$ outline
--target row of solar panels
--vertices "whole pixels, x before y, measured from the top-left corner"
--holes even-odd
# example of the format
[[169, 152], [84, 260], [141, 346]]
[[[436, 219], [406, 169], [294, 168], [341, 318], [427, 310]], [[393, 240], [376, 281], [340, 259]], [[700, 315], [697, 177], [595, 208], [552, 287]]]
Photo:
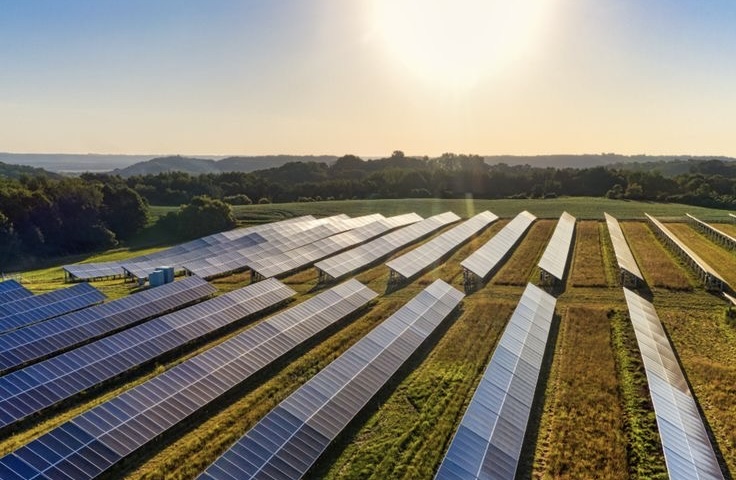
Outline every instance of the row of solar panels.
[[316, 220], [311, 216], [302, 217], [251, 227], [244, 228], [205, 237], [152, 254], [132, 258], [122, 262], [93, 263], [70, 265], [63, 267], [69, 277], [76, 280], [89, 280], [103, 277], [124, 275], [138, 279], [146, 279], [151, 272], [163, 265], [174, 267], [176, 271], [181, 271], [190, 263], [192, 269], [196, 269], [202, 260], [211, 258], [216, 265], [220, 258], [231, 258], [240, 252], [265, 243], [278, 244], [285, 239], [292, 238], [320, 225], [330, 225], [334, 228], [329, 234], [350, 230], [384, 218], [380, 213], [350, 219], [345, 214]]
[[[104, 294], [95, 288], [87, 284], [79, 284], [71, 287], [37, 295], [24, 295], [20, 298], [0, 304], [0, 335], [32, 324], [70, 312], [82, 309], [101, 302], [106, 298]], [[13, 288], [5, 292], [19, 291], [19, 288]]]

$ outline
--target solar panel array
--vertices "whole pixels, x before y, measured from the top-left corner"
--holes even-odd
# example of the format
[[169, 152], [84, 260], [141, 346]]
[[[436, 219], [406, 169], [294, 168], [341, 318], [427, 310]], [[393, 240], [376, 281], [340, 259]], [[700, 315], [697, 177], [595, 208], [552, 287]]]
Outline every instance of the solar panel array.
[[704, 233], [710, 238], [715, 241], [732, 249], [736, 248], [736, 238], [701, 220], [688, 213], [686, 215], [693, 225], [695, 225], [700, 231]]
[[367, 304], [376, 294], [359, 282], [350, 280], [277, 314], [228, 340], [89, 410], [0, 459], [0, 478], [7, 480], [38, 478], [71, 478], [77, 480], [94, 478], [136, 450], [291, 350], [321, 331]]
[[655, 233], [680, 255], [699, 275], [699, 277], [707, 289], [716, 290], [722, 290], [724, 285], [727, 285], [726, 281], [707, 263], [691, 249], [679, 239], [663, 224], [660, 221], [648, 214], [645, 214], [647, 218], [655, 228], [654, 229]]
[[265, 257], [249, 264], [255, 280], [283, 275], [293, 272], [310, 265], [319, 260], [349, 248], [363, 243], [393, 229], [417, 221], [413, 215], [402, 215], [402, 216], [376, 221], [348, 231], [328, 237], [289, 251]]
[[66, 349], [73, 347], [162, 314], [169, 312], [214, 294], [217, 290], [205, 281], [197, 277], [190, 278], [153, 288], [102, 304], [61, 316], [1, 335], [0, 336], [0, 374]]
[[435, 478], [443, 480], [458, 479], [515, 479], [524, 439], [541, 368], [557, 299], [532, 284], [528, 284], [499, 342], [454, 436]]
[[[276, 241], [286, 236], [293, 237], [300, 236], [306, 230], [318, 225], [331, 224], [337, 232], [341, 232], [360, 227], [384, 218], [381, 214], [372, 214], [354, 218], [340, 215], [318, 220], [312, 220], [276, 225], [270, 224], [262, 226], [258, 231], [234, 240], [227, 244], [219, 244], [213, 247], [201, 248], [183, 255], [168, 259], [178, 270], [183, 268], [186, 263], [228, 253], [242, 249], [266, 244], [270, 241]], [[127, 274], [138, 279], [145, 278], [161, 264], [149, 261], [130, 264], [126, 263], [121, 265]]]
[[438, 279], [330, 364], [270, 412], [205, 471], [199, 478], [213, 480], [261, 478], [295, 479], [302, 478], [326, 448], [461, 301], [464, 294]]
[[676, 356], [652, 304], [628, 289], [624, 289], [630, 315], [643, 361], [661, 440], [669, 477], [674, 480], [707, 479], [720, 479], [724, 478], [702, 419], [685, 377], [680, 367]]
[[280, 303], [295, 295], [294, 291], [276, 280], [250, 285], [207, 301], [153, 320], [4, 376], [0, 378], [0, 428], [7, 427], [29, 416], [125, 372], [151, 361], [164, 354], [195, 340]]
[[331, 217], [330, 221], [313, 221], [309, 223], [295, 225], [301, 227], [301, 231], [287, 231], [283, 229], [267, 237], [267, 242], [247, 248], [223, 252], [217, 255], [186, 263], [183, 267], [187, 272], [209, 279], [229, 274], [247, 269], [249, 264], [260, 259], [288, 251], [344, 231], [348, 229], [358, 227], [371, 222], [384, 219], [381, 214], [374, 214], [352, 219]]
[[536, 218], [535, 216], [527, 211], [523, 211], [519, 214], [492, 238], [467, 258], [461, 262], [464, 272], [464, 285], [466, 293], [473, 291], [480, 283], [484, 282], [508, 255], [514, 247], [519, 242]]
[[565, 272], [574, 236], [576, 218], [564, 211], [559, 220], [551, 238], [538, 264], [541, 271], [541, 279], [542, 283], [562, 282], [564, 280]]
[[6, 303], [32, 296], [33, 294], [19, 283], [13, 279], [0, 282], [0, 305]]
[[112, 277], [123, 275], [122, 263], [133, 264], [140, 262], [150, 263], [157, 267], [163, 265], [174, 265], [177, 258], [191, 256], [191, 253], [204, 248], [227, 245], [241, 237], [278, 228], [293, 223], [314, 220], [313, 216], [309, 215], [284, 220], [267, 224], [236, 229], [211, 235], [190, 241], [161, 251], [128, 259], [124, 262], [105, 262], [68, 265], [63, 267], [65, 274], [73, 279], [82, 280], [90, 280], [99, 278]]
[[341, 229], [332, 224], [321, 224], [298, 233], [286, 234], [280, 237], [271, 239], [267, 242], [249, 247], [186, 263], [183, 267], [188, 273], [209, 279], [248, 269], [248, 264], [258, 259], [281, 253], [316, 241], [341, 232]]
[[636, 261], [627, 242], [623, 232], [617, 219], [606, 213], [604, 213], [609, 233], [619, 268], [621, 271], [620, 279], [622, 284], [626, 286], [637, 286], [640, 282], [642, 285], [645, 281]]
[[320, 281], [335, 280], [356, 272], [384, 258], [399, 249], [423, 238], [440, 228], [455, 222], [460, 219], [454, 213], [448, 212], [430, 217], [391, 233], [386, 234], [367, 243], [316, 263], [315, 266], [319, 272]]
[[407, 280], [439, 261], [499, 218], [488, 210], [478, 214], [407, 253], [386, 263], [390, 270], [390, 282], [395, 282]]
[[104, 294], [88, 284], [79, 284], [74, 286], [17, 300], [0, 305], [0, 333], [3, 333], [74, 311], [82, 309], [101, 302], [106, 298]]

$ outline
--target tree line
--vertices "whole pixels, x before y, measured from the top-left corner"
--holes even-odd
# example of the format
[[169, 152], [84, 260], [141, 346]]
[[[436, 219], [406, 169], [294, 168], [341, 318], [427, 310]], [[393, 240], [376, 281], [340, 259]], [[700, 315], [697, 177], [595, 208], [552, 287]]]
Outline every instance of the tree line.
[[[720, 208], [733, 208], [736, 203], [736, 164], [719, 160], [692, 161], [689, 172], [673, 176], [664, 175], [657, 169], [650, 170], [600, 167], [588, 168], [539, 168], [531, 166], [487, 165], [481, 156], [448, 153], [436, 158], [412, 158], [397, 150], [387, 159], [363, 160], [353, 155], [343, 156], [332, 164], [309, 162], [293, 162], [280, 167], [248, 173], [231, 173], [192, 175], [176, 172], [131, 177], [122, 181], [153, 205], [177, 205], [188, 203], [193, 197], [205, 195], [235, 205], [255, 203], [278, 203], [300, 201], [420, 197], [463, 198], [469, 195], [482, 199], [511, 198], [539, 198], [561, 196], [589, 196], [685, 203]], [[111, 181], [109, 176], [86, 174], [85, 178], [106, 182]]]
[[135, 236], [149, 221], [148, 204], [181, 207], [160, 220], [168, 232], [182, 238], [192, 238], [235, 226], [230, 205], [330, 200], [421, 197], [494, 199], [499, 198], [549, 198], [564, 195], [675, 202], [719, 208], [736, 208], [736, 164], [719, 160], [693, 161], [688, 172], [674, 176], [666, 176], [656, 170], [613, 168], [539, 168], [531, 166], [487, 165], [481, 156], [448, 153], [436, 158], [413, 158], [396, 151], [389, 157], [370, 161], [348, 154], [332, 164], [312, 162], [292, 162], [279, 167], [247, 173], [229, 173], [194, 175], [178, 172], [122, 178], [114, 175], [86, 173], [77, 178], [52, 178], [41, 175], [23, 175], [18, 179], [0, 177], [0, 268], [17, 255], [45, 256], [87, 252], [110, 247]]

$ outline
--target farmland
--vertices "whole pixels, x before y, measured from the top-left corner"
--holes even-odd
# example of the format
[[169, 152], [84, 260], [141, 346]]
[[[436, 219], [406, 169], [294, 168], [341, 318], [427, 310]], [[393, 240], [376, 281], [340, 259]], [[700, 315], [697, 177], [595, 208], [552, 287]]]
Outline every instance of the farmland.
[[[648, 225], [640, 220], [642, 210], [673, 219], [681, 206], [605, 201], [596, 204], [560, 199], [519, 203], [422, 200], [261, 205], [236, 209], [240, 220], [257, 222], [302, 214], [404, 213], [413, 210], [424, 216], [450, 209], [462, 216], [488, 209], [503, 217], [411, 283], [387, 293], [388, 268], [381, 263], [354, 276], [381, 296], [365, 309], [322, 334], [156, 440], [154, 444], [127, 458], [108, 478], [153, 479], [194, 478], [271, 409], [438, 277], [462, 290], [461, 261], [495, 235], [512, 216], [524, 208], [543, 218], [535, 222], [505, 263], [483, 287], [466, 297], [459, 311], [452, 315], [327, 450], [310, 474], [319, 478], [432, 478], [527, 281], [537, 282], [537, 263], [555, 227], [555, 219], [564, 210], [580, 217], [566, 287], [558, 297], [555, 333], [551, 334], [537, 402], [522, 455], [522, 471], [532, 478], [664, 478], [665, 467], [641, 362], [620, 286], [615, 283], [616, 264], [602, 219], [603, 210], [628, 220], [621, 225], [649, 286], [653, 300], [701, 408], [726, 472], [736, 469], [736, 403], [733, 399], [736, 382], [736, 325], [725, 317], [726, 302], [702, 289], [690, 271], [656, 239]], [[0, 440], [0, 453], [5, 454], [76, 415], [251, 327], [259, 318], [211, 340], [191, 345], [158, 364], [140, 369], [37, 418]], [[669, 223], [678, 236], [725, 275], [736, 270], [733, 253], [714, 244], [684, 223]], [[299, 293], [285, 309], [322, 291], [312, 267], [281, 280]], [[23, 282], [36, 293], [64, 286], [60, 268], [49, 268], [22, 274]], [[134, 291], [133, 285], [118, 279], [93, 283], [112, 298]], [[222, 293], [247, 285], [250, 276], [241, 273], [212, 282]], [[686, 208], [701, 218], [727, 221], [724, 211]], [[127, 257], [132, 252], [118, 251], [88, 259], [98, 261]], [[394, 258], [414, 248], [414, 244], [395, 253]]]

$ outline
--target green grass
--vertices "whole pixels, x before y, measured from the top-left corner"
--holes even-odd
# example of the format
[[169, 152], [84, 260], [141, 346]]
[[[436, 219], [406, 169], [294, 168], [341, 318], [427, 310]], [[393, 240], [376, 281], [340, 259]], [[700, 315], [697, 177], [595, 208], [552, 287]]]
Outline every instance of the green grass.
[[[496, 200], [448, 199], [394, 199], [334, 201], [238, 206], [233, 207], [237, 219], [247, 223], [259, 223], [295, 216], [311, 214], [322, 216], [344, 213], [354, 216], [376, 213], [381, 213], [386, 216], [399, 214], [413, 211], [425, 217], [451, 210], [464, 218], [485, 210], [489, 210], [502, 217], [512, 217], [524, 209], [541, 218], [558, 218], [562, 212], [566, 211], [579, 219], [589, 219], [604, 220], [603, 211], [622, 219], [644, 219], [644, 211], [661, 219], [682, 219], [686, 213], [690, 213], [705, 221], [728, 221], [728, 211], [679, 204], [644, 202], [587, 197], [562, 197], [554, 199], [500, 199]], [[154, 207], [159, 214], [172, 207]]]

